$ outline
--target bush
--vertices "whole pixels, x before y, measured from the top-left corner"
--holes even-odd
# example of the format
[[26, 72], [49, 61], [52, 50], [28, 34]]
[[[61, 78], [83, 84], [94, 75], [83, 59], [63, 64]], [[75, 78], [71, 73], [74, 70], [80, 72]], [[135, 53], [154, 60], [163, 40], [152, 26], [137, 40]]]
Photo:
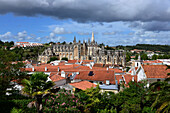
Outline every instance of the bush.
[[63, 60], [68, 61], [68, 58], [66, 57], [64, 57], [60, 60]]
[[31, 108], [31, 109], [27, 107], [28, 103], [32, 101], [32, 99], [24, 99], [20, 100], [0, 100], [0, 107], [2, 112], [3, 110], [3, 113], [11, 113], [9, 112], [16, 113], [30, 113], [28, 112], [32, 113], [35, 113], [36, 111], [36, 109], [35, 108]]
[[52, 61], [58, 60], [58, 58], [54, 56], [55, 57], [51, 57], [49, 61], [46, 63], [50, 63]]
[[43, 112], [55, 112], [59, 113], [64, 112], [76, 112], [74, 113], [80, 112], [80, 110], [82, 106], [82, 105], [79, 99], [73, 94], [71, 94], [71, 92], [64, 90], [60, 90], [57, 94], [53, 95], [48, 98], [46, 98], [44, 103]]

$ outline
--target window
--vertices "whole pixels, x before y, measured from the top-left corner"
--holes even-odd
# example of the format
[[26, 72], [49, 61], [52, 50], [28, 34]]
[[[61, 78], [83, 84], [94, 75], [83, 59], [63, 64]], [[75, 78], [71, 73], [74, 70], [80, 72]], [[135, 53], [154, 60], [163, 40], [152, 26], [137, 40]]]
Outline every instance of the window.
[[93, 71], [90, 71], [88, 75], [91, 76], [95, 75], [94, 74]]
[[106, 85], [109, 85], [110, 83], [110, 81], [108, 80], [106, 80]]

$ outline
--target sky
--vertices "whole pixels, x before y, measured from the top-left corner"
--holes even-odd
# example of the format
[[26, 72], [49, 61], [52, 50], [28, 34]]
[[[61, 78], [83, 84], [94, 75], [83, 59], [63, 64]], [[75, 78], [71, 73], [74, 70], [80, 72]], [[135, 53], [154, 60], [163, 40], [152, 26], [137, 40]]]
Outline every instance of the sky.
[[103, 43], [110, 46], [124, 45], [147, 44], [163, 44], [170, 45], [170, 0], [0, 0], [0, 40], [5, 41], [24, 42], [22, 41], [43, 43], [54, 42], [72, 42], [75, 35], [77, 40], [84, 41], [82, 40], [88, 41], [89, 38], [91, 38], [92, 31], [94, 32], [95, 40], [99, 43]]

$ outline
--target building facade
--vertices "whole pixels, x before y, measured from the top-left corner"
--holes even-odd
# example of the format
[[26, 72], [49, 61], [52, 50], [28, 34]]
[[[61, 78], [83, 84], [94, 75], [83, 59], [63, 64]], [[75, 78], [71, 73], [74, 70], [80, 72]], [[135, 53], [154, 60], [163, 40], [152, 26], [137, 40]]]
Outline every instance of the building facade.
[[97, 43], [94, 39], [94, 33], [92, 33], [92, 35], [91, 42], [89, 39], [88, 42], [83, 41], [83, 43], [82, 44], [79, 40], [77, 43], [76, 38], [75, 36], [72, 44], [63, 44], [65, 45], [59, 44], [54, 45], [50, 48], [47, 48], [42, 54], [38, 56], [38, 61], [40, 61], [42, 63], [47, 63], [52, 56], [57, 56], [60, 60], [64, 57], [67, 57], [69, 61], [70, 60], [94, 60], [95, 63], [112, 64], [120, 65], [125, 66], [125, 59], [126, 55], [124, 50], [106, 50], [103, 45], [103, 47], [99, 47]]

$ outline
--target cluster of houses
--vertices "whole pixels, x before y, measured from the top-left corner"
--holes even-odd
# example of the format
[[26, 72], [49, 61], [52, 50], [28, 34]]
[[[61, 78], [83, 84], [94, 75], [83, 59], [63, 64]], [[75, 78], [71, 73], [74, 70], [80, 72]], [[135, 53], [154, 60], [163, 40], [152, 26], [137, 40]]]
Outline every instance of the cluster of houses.
[[[152, 61], [143, 61], [137, 60], [133, 62], [131, 67], [127, 73], [124, 68], [117, 65], [105, 64], [100, 64], [96, 63], [92, 60], [71, 60], [65, 61], [59, 60], [61, 61], [52, 61], [51, 63], [47, 64], [32, 64], [29, 62], [24, 62], [26, 63], [26, 67], [21, 69], [26, 72], [27, 70], [28, 74], [32, 74], [36, 72], [44, 72], [44, 73], [49, 75], [48, 79], [54, 82], [55, 84], [54, 89], [59, 88], [61, 89], [64, 88], [68, 90], [74, 91], [75, 90], [84, 90], [88, 88], [95, 87], [99, 84], [99, 88], [100, 87], [102, 92], [105, 91], [111, 91], [117, 93], [121, 90], [120, 84], [124, 83], [124, 85], [128, 87], [128, 83], [131, 81], [141, 82], [139, 81], [146, 80], [147, 82], [147, 86], [152, 83], [156, 81], [162, 81], [168, 78], [168, 73], [170, 73], [170, 69], [167, 69], [167, 66], [162, 63], [164, 62], [158, 60]], [[22, 89], [21, 86], [20, 89]]]
[[40, 43], [36, 43], [26, 42], [15, 42], [13, 47], [10, 48], [10, 50], [12, 50], [16, 48], [16, 47], [20, 48], [20, 47], [24, 48], [29, 47], [35, 47], [42, 46], [44, 45]]
[[[164, 55], [160, 52], [162, 51], [151, 51], [147, 50], [146, 52], [146, 50], [134, 49], [129, 51], [132, 53], [137, 53], [138, 54], [142, 52], [143, 52], [147, 54], [147, 57], [151, 59], [153, 55]], [[131, 56], [132, 59], [136, 58], [134, 57], [136, 56]]]

